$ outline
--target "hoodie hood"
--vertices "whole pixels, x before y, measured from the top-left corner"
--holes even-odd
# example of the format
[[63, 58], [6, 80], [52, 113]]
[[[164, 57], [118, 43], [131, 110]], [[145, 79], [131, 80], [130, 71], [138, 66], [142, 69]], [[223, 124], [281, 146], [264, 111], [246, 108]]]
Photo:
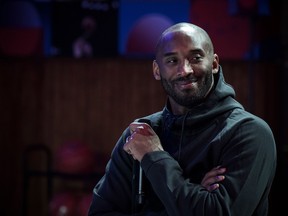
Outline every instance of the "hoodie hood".
[[163, 111], [163, 118], [165, 125], [172, 126], [172, 125], [176, 126], [181, 126], [184, 120], [186, 126], [192, 126], [197, 124], [197, 127], [208, 122], [212, 120], [217, 119], [217, 116], [227, 112], [236, 108], [243, 109], [243, 106], [235, 100], [235, 92], [232, 86], [226, 83], [223, 74], [221, 65], [217, 74], [214, 74], [214, 87], [209, 94], [205, 100], [200, 104], [192, 108], [184, 115], [174, 115], [169, 109], [169, 100], [167, 100], [167, 103]]

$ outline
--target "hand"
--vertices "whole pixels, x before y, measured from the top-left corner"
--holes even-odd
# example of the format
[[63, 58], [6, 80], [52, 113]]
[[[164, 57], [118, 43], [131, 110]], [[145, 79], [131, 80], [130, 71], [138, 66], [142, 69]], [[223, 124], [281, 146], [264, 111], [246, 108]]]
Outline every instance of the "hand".
[[219, 188], [219, 184], [218, 182], [222, 181], [226, 178], [225, 177], [224, 175], [220, 175], [226, 172], [226, 168], [225, 168], [218, 166], [214, 168], [207, 173], [205, 175], [201, 182], [201, 185], [207, 189], [210, 192]]
[[147, 124], [145, 123], [134, 122], [129, 125], [131, 136], [127, 137], [126, 143], [124, 144], [123, 148], [128, 154], [132, 155], [134, 159], [139, 161], [140, 162], [145, 154], [150, 152], [157, 151], [163, 151], [163, 147], [162, 146], [159, 138], [152, 128]]

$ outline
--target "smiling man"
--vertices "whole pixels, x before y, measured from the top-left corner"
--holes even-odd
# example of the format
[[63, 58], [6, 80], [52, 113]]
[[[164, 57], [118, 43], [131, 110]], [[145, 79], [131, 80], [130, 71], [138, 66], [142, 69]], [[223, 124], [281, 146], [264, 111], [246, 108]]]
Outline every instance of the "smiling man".
[[104, 176], [96, 185], [93, 192], [93, 199], [89, 211], [89, 215], [134, 215], [207, 216], [224, 215], [263, 216], [268, 215], [268, 197], [275, 173], [276, 167], [276, 148], [273, 135], [270, 128], [264, 120], [246, 111], [235, 99], [235, 93], [232, 87], [225, 82], [221, 66], [219, 64], [219, 58], [214, 51], [213, 45], [207, 33], [201, 28], [189, 23], [179, 23], [165, 30], [160, 38], [156, 48], [156, 58], [153, 62], [153, 72], [155, 79], [160, 81], [167, 94], [167, 102], [163, 110], [136, 120], [127, 127], [118, 141], [113, 151]]
[[[153, 63], [153, 67], [154, 75], [157, 80], [161, 80], [163, 86], [170, 98], [170, 103], [182, 105], [181, 106], [185, 109], [178, 114], [185, 113], [186, 109], [202, 102], [211, 90], [214, 84], [214, 77], [211, 75], [217, 73], [219, 69], [219, 63], [217, 54], [214, 54], [212, 42], [206, 32], [196, 26], [190, 27], [183, 25], [177, 25], [165, 31], [156, 48], [156, 59]], [[160, 71], [164, 71], [161, 74]]]

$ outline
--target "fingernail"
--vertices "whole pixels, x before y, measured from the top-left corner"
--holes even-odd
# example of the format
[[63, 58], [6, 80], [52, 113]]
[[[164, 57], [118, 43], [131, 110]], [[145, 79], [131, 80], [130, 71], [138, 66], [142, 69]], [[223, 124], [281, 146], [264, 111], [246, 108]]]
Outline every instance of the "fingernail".
[[217, 176], [217, 179], [220, 180], [224, 180], [225, 178], [225, 176], [221, 175], [222, 176]]

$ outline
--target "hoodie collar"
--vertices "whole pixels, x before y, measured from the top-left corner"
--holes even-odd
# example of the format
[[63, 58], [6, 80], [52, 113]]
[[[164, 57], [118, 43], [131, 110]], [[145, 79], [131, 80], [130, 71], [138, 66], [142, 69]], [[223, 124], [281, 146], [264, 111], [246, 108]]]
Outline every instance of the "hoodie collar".
[[176, 125], [181, 125], [184, 118], [187, 120], [187, 124], [196, 124], [202, 123], [213, 120], [216, 116], [228, 111], [232, 109], [239, 108], [243, 109], [242, 105], [239, 104], [235, 99], [235, 92], [232, 86], [226, 83], [223, 74], [221, 65], [217, 74], [214, 74], [214, 86], [213, 88], [205, 100], [200, 104], [190, 109], [187, 114], [181, 115], [175, 115], [171, 112], [169, 100], [167, 98], [166, 106], [164, 107], [163, 114], [165, 124], [171, 125], [175, 122]]

